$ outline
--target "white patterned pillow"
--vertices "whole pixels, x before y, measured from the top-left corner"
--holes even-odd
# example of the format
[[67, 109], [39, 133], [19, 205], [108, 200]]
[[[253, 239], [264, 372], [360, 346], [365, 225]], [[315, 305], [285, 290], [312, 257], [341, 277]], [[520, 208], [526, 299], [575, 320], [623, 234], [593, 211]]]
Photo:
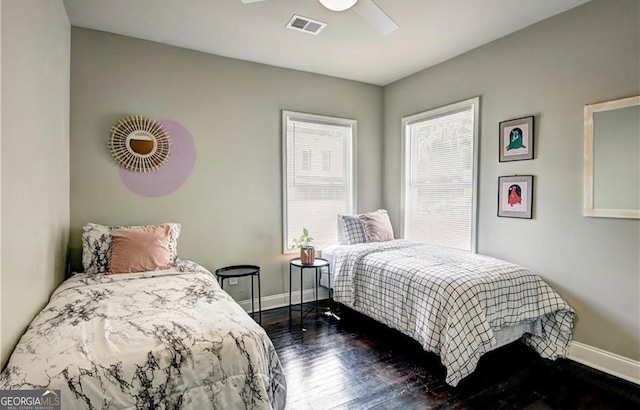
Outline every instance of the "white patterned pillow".
[[348, 245], [364, 243], [366, 242], [366, 236], [361, 222], [358, 216], [348, 215], [338, 215], [338, 245]]
[[[92, 223], [88, 223], [83, 227], [82, 242], [82, 261], [84, 272], [88, 274], [104, 273], [108, 273], [110, 269], [109, 263], [111, 251], [111, 231], [115, 229], [124, 228], [138, 228], [142, 226], [106, 226]], [[175, 264], [177, 257], [177, 243], [181, 229], [181, 225], [176, 223], [161, 224], [170, 226], [169, 237], [169, 248], [171, 256], [171, 261]]]
[[384, 209], [379, 209], [373, 212], [372, 212], [355, 215], [338, 215], [338, 245], [350, 245], [370, 242], [361, 216], [370, 216], [387, 215], [387, 211]]

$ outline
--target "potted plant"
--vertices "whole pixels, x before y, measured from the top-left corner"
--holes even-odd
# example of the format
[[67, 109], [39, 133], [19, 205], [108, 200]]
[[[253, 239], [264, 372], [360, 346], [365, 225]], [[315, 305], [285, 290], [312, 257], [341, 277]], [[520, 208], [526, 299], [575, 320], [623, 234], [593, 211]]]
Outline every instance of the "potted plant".
[[311, 245], [313, 238], [309, 236], [309, 231], [305, 228], [303, 228], [302, 235], [298, 238], [293, 240], [294, 243], [293, 248], [300, 248], [300, 259], [302, 264], [307, 265], [312, 265], [315, 260], [315, 248]]

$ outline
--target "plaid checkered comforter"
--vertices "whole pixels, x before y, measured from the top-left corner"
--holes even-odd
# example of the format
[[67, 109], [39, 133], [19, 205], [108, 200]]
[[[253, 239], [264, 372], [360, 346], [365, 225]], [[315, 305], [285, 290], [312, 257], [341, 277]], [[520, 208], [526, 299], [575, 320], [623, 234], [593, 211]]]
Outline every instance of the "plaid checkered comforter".
[[333, 270], [335, 277], [334, 296], [336, 300], [389, 326], [419, 341], [425, 350], [438, 354], [447, 370], [446, 382], [454, 386], [474, 370], [481, 355], [495, 345], [494, 331], [524, 321], [538, 321], [538, 334], [524, 336], [523, 340], [543, 357], [553, 359], [566, 356], [568, 345], [572, 337], [574, 311], [556, 292], [534, 273], [518, 265], [483, 255], [401, 240], [389, 242], [339, 246], [333, 250]]

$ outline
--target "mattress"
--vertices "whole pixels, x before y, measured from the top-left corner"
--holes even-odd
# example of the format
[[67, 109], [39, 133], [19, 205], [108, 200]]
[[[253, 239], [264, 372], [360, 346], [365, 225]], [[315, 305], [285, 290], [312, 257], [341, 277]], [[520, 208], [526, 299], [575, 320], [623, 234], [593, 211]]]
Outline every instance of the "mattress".
[[328, 276], [330, 271], [332, 273], [331, 282], [334, 283], [335, 279], [334, 268], [333, 263], [334, 257], [333, 257], [335, 249], [339, 248], [339, 245], [329, 245], [331, 246], [324, 247], [321, 252], [321, 257], [329, 262], [329, 269], [322, 269], [321, 274], [320, 281], [320, 285], [327, 288], [329, 287]]

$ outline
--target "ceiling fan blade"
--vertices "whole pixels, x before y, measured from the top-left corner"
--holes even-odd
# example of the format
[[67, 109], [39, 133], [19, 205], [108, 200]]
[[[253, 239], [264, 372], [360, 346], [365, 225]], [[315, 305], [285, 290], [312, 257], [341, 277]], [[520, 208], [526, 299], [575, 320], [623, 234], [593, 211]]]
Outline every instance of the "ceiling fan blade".
[[384, 12], [384, 11], [371, 0], [359, 0], [351, 9], [355, 12], [383, 35], [388, 35], [400, 27]]
[[247, 4], [258, 2], [265, 1], [263, 0], [240, 0], [242, 3]]

